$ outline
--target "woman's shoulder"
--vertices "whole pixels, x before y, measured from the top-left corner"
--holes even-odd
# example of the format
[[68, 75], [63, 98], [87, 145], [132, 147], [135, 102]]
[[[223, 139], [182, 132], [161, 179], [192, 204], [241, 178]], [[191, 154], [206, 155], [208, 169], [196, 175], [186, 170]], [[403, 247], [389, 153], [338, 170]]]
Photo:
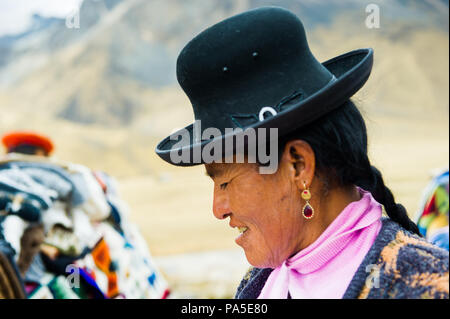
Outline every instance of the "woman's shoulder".
[[[449, 298], [449, 272], [448, 268], [449, 258], [448, 251], [429, 243], [424, 239], [406, 230], [395, 222], [387, 218], [383, 218], [383, 225], [374, 244], [359, 268], [346, 294], [348, 298], [359, 290], [356, 297], [361, 298]], [[362, 282], [362, 289], [357, 289], [357, 285], [361, 287]]]
[[[424, 239], [404, 229], [397, 223], [387, 218], [382, 218], [382, 227], [373, 245], [355, 274], [343, 298], [380, 298], [384, 299], [397, 298], [449, 298], [449, 252], [429, 243]], [[240, 299], [256, 299], [259, 295], [273, 269], [251, 267], [243, 278], [237, 290], [235, 298]]]

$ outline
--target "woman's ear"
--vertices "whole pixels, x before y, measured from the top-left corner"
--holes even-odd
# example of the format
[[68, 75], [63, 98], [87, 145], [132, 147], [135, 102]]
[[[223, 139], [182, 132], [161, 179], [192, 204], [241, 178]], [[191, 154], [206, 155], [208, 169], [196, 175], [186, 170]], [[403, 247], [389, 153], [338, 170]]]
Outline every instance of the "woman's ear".
[[292, 140], [287, 143], [284, 150], [283, 157], [283, 161], [287, 166], [288, 172], [293, 181], [299, 189], [304, 189], [305, 185], [308, 187], [311, 185], [315, 170], [315, 156], [314, 152], [311, 147], [308, 143], [302, 140]]

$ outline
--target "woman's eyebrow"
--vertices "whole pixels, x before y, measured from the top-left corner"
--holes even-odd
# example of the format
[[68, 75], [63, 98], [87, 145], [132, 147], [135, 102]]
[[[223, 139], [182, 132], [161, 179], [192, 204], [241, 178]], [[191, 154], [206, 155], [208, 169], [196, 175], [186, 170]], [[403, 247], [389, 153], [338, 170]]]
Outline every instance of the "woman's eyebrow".
[[209, 167], [210, 168], [206, 168], [206, 170], [205, 174], [211, 178], [212, 179], [213, 179], [223, 174], [224, 172], [224, 170], [216, 167], [213, 168]]
[[215, 172], [211, 169], [206, 168], [205, 173], [205, 175], [211, 177], [209, 178], [213, 179], [214, 175]]
[[205, 175], [211, 177], [209, 178], [213, 178], [214, 174], [213, 176], [213, 173], [212, 173], [207, 170], [205, 171]]

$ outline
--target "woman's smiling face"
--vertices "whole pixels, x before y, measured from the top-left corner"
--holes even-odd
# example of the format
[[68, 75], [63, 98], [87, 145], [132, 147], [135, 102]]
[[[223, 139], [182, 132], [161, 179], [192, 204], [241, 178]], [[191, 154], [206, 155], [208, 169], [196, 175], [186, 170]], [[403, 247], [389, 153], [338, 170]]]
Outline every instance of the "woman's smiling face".
[[206, 165], [207, 174], [214, 180], [214, 189], [213, 212], [216, 218], [221, 219], [229, 218], [230, 227], [236, 228], [238, 236], [235, 240], [237, 244], [243, 248], [250, 264], [262, 268], [266, 267], [275, 268], [296, 251], [299, 236], [303, 222], [300, 213], [302, 206], [299, 189], [293, 176], [296, 172], [282, 164], [274, 175], [260, 175], [257, 164], [241, 163], [224, 164], [218, 163]]

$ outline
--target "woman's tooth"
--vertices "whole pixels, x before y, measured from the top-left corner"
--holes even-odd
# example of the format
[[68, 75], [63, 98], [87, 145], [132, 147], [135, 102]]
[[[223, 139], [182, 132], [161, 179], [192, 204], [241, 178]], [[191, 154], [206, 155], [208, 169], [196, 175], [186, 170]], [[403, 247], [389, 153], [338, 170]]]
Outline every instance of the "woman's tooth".
[[247, 227], [238, 227], [239, 234], [240, 233], [244, 233], [247, 229]]

